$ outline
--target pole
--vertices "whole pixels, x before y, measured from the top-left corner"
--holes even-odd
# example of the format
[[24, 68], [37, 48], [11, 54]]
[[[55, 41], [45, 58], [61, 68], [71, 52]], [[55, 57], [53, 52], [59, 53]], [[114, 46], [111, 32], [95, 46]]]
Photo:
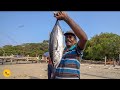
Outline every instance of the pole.
[[115, 63], [116, 65], [115, 60], [115, 59], [113, 57], [113, 67], [115, 67]]
[[120, 53], [119, 55], [119, 66], [120, 64]]
[[105, 55], [105, 67], [106, 65], [106, 59], [107, 59]]

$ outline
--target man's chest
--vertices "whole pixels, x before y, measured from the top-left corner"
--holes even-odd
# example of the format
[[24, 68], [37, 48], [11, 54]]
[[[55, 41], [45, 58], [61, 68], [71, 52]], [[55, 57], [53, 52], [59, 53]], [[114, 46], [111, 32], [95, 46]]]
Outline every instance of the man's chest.
[[73, 58], [76, 59], [79, 57], [81, 57], [77, 54], [76, 50], [71, 50], [64, 52], [62, 59], [63, 58], [64, 59], [68, 58], [73, 59]]

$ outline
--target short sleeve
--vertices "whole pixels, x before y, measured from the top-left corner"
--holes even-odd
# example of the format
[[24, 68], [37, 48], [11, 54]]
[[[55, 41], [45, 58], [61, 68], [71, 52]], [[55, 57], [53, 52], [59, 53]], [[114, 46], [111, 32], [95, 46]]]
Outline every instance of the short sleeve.
[[81, 59], [83, 55], [83, 50], [81, 49], [80, 48], [77, 43], [76, 47], [76, 51], [79, 56], [80, 54]]

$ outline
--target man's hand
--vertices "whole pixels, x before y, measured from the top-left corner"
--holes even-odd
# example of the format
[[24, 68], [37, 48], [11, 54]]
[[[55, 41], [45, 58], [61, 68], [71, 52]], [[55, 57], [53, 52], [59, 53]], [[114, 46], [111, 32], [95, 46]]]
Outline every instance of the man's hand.
[[54, 17], [55, 17], [59, 20], [67, 20], [68, 16], [67, 13], [66, 13], [62, 11], [58, 11], [57, 13], [54, 13]]

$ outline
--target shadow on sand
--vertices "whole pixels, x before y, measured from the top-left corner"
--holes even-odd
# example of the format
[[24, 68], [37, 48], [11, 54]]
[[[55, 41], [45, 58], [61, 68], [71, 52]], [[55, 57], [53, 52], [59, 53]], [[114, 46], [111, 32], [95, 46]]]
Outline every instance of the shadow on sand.
[[42, 79], [37, 77], [31, 76], [29, 76], [30, 79]]
[[115, 79], [113, 78], [107, 77], [96, 75], [89, 74], [85, 73], [81, 73], [81, 74], [86, 75], [98, 77], [100, 77], [104, 79]]

